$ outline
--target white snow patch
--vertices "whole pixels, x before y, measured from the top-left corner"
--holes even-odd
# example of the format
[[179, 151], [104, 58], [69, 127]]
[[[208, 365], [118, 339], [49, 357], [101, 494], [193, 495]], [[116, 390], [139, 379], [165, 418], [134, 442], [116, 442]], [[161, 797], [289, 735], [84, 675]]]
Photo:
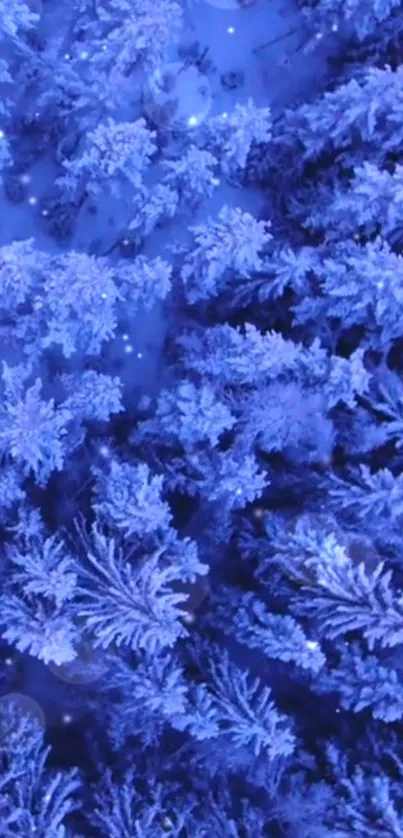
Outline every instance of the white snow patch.
[[[240, 7], [236, 0], [207, 0], [193, 3], [188, 13], [187, 34], [188, 40], [199, 40], [202, 50], [209, 46], [209, 57], [217, 70], [211, 78], [213, 98], [212, 116], [231, 110], [237, 102], [244, 103], [251, 97], [257, 106], [271, 106], [275, 113], [296, 101], [308, 99], [323, 89], [327, 73], [325, 58], [329, 51], [328, 39], [320, 44], [315, 52], [305, 55], [301, 47], [304, 41], [301, 13], [292, 0], [285, 3], [281, 0], [257, 0], [253, 4]], [[229, 91], [223, 88], [219, 77], [230, 71], [243, 71], [244, 82], [238, 89]], [[260, 51], [254, 51], [270, 41], [274, 42]], [[230, 9], [221, 5], [228, 2], [236, 4]], [[231, 28], [235, 29], [232, 34], [227, 31]]]
[[[210, 83], [206, 76], [202, 75], [194, 65], [187, 67], [181, 62], [172, 62], [157, 70], [149, 79], [148, 90], [154, 104], [161, 106], [171, 104], [173, 109], [172, 124], [178, 123], [191, 129], [199, 126], [206, 118], [211, 108], [212, 98]], [[147, 112], [147, 103], [144, 108]]]
[[241, 3], [236, 0], [205, 0], [208, 4], [216, 7], [220, 9], [232, 11], [233, 10], [241, 10]]

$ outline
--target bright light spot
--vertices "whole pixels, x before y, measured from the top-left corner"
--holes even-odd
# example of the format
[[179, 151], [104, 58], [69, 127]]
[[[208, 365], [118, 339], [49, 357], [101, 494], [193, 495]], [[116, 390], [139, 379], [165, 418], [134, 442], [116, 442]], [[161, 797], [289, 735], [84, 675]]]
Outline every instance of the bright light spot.
[[71, 58], [70, 54], [66, 53], [64, 56], [65, 59], [68, 60]]
[[126, 345], [125, 347], [125, 351], [127, 354], [131, 354], [133, 351], [133, 347], [130, 345]]
[[223, 112], [222, 114], [222, 118], [226, 119], [227, 117], [228, 119], [228, 114], [227, 112]]
[[186, 613], [183, 617], [183, 622], [186, 624], [190, 625], [194, 624], [195, 620], [195, 618], [194, 614], [189, 612], [190, 613]]
[[242, 490], [239, 488], [237, 488], [236, 491], [236, 493], [238, 496], [242, 494]]
[[319, 40], [323, 38], [323, 33], [319, 32], [317, 33], [316, 33], [315, 37], [318, 41]]
[[137, 353], [137, 358], [141, 359], [143, 356], [144, 355], [140, 352]]
[[307, 648], [312, 650], [317, 649], [319, 645], [318, 642], [314, 641], [307, 641], [306, 646]]
[[4, 662], [6, 666], [11, 666], [13, 663], [13, 659], [8, 657], [9, 658], [6, 658]]
[[211, 180], [212, 185], [217, 186], [220, 184], [220, 180], [217, 178], [213, 177]]
[[29, 196], [28, 203], [31, 205], [36, 205], [37, 203], [37, 198], [33, 196], [31, 196], [30, 198]]
[[63, 724], [70, 724], [73, 720], [73, 719], [72, 715], [67, 713], [62, 716], [62, 720]]
[[41, 216], [45, 216], [45, 217], [49, 215], [49, 211], [47, 209], [43, 209], [41, 214], [43, 215]]
[[228, 34], [234, 34], [235, 31], [234, 27], [230, 26], [227, 30]]
[[130, 240], [126, 238], [122, 240], [122, 245], [124, 246], [128, 246], [130, 244]]
[[384, 287], [384, 283], [381, 279], [377, 284], [377, 286], [379, 289], [383, 289]]
[[127, 341], [129, 338], [128, 334], [123, 334], [122, 336], [122, 340], [125, 341]]
[[105, 44], [103, 45], [102, 46], [102, 50], [105, 51], [106, 51], [107, 47]]
[[195, 116], [190, 116], [188, 120], [188, 125], [191, 126], [196, 126], [198, 123], [197, 117]]
[[0, 132], [0, 138], [4, 138], [4, 133], [1, 129]]
[[105, 445], [101, 445], [99, 449], [99, 454], [103, 457], [108, 457], [110, 453], [108, 446]]
[[80, 58], [83, 60], [87, 59], [89, 54], [87, 51], [84, 51], [80, 53]]
[[332, 26], [332, 31], [338, 31], [338, 27], [339, 28], [337, 23], [334, 23]]
[[31, 176], [28, 174], [22, 174], [20, 177], [20, 182], [23, 184], [29, 184], [31, 180]]
[[102, 299], [107, 299], [107, 295], [106, 293], [102, 293], [101, 296]]

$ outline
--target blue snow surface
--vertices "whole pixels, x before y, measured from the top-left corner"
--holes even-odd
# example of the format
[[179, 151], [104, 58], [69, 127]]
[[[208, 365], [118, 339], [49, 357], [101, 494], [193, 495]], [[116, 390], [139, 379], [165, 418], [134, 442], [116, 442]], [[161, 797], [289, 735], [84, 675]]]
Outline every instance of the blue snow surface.
[[107, 0], [0, 0], [0, 838], [403, 838], [403, 458], [403, 4], [396, 0]]

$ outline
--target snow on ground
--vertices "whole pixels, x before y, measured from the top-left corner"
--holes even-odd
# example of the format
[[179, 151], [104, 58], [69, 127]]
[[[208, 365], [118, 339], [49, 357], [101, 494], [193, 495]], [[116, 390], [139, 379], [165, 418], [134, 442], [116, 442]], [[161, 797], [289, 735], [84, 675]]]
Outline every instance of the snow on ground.
[[[168, 63], [155, 72], [151, 77], [148, 84], [148, 90], [153, 104], [163, 107], [173, 102], [174, 112], [172, 118], [172, 122], [185, 125], [190, 129], [195, 128], [208, 117], [212, 103], [212, 95], [209, 79], [194, 66], [185, 67], [182, 61]], [[168, 84], [168, 90], [164, 89]], [[144, 110], [147, 112], [147, 105]]]
[[[213, 98], [212, 115], [230, 110], [236, 102], [243, 103], [251, 96], [258, 106], [271, 106], [274, 113], [295, 101], [308, 98], [323, 88], [326, 80], [326, 69], [323, 51], [330, 46], [319, 49], [307, 56], [302, 51], [296, 52], [303, 40], [300, 12], [291, 0], [258, 0], [242, 7], [234, 0], [195, 0], [188, 11], [188, 27], [194, 38], [200, 41], [202, 48], [209, 46], [209, 55], [217, 69], [212, 79]], [[229, 71], [243, 71], [245, 83], [236, 90], [227, 92], [220, 82], [220, 76]], [[291, 35], [256, 53], [254, 50], [269, 41], [281, 38], [291, 31]], [[220, 8], [225, 4], [233, 8]]]
[[32, 165], [29, 170], [21, 176], [24, 190], [24, 198], [22, 202], [16, 204], [12, 203], [5, 197], [4, 192], [0, 190], [0, 246], [6, 245], [15, 240], [24, 240], [34, 236], [37, 248], [47, 251], [58, 249], [57, 243], [46, 234], [46, 224], [40, 214], [40, 199], [51, 187], [55, 177], [59, 174], [58, 168], [47, 158], [41, 158]]

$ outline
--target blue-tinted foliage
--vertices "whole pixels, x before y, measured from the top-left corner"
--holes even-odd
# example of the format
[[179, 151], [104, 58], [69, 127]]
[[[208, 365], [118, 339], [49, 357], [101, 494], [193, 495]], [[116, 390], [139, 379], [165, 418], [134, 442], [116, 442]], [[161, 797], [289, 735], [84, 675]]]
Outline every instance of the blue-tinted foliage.
[[122, 394], [122, 383], [119, 377], [113, 377], [99, 373], [94, 370], [89, 370], [80, 375], [63, 375], [61, 379], [66, 397], [63, 405], [78, 421], [91, 420], [107, 422], [111, 416], [123, 411]]
[[306, 670], [318, 673], [325, 663], [325, 657], [317, 641], [308, 639], [299, 625], [291, 616], [286, 616], [270, 613], [262, 602], [253, 594], [246, 594], [230, 593], [226, 591], [218, 605], [214, 624], [221, 627], [224, 632], [235, 636], [238, 641], [253, 649], [259, 649], [267, 658], [277, 659], [287, 662], [292, 661]]
[[401, 0], [362, 0], [350, 0], [346, 3], [341, 0], [319, 0], [314, 5], [308, 4], [304, 11], [308, 22], [312, 25], [321, 33], [325, 31], [337, 31], [339, 26], [346, 25], [353, 30], [361, 41], [377, 32], [380, 23], [387, 18], [399, 4]]
[[[150, 656], [143, 654], [131, 665], [123, 658], [117, 660], [111, 657], [104, 674], [104, 680], [101, 689], [107, 696], [120, 690], [119, 707], [119, 714], [116, 705], [112, 700], [109, 706], [105, 701], [104, 709], [109, 716], [109, 732], [114, 748], [121, 748], [128, 737], [138, 737], [146, 745], [157, 744], [165, 724], [170, 724], [177, 728], [176, 715], [181, 715], [185, 712], [188, 687], [183, 671], [168, 651]], [[101, 724], [105, 722], [105, 713], [102, 713]]]
[[337, 838], [350, 838], [354, 835], [364, 838], [376, 838], [381, 834], [400, 837], [403, 833], [401, 814], [401, 794], [399, 788], [401, 776], [399, 778], [399, 785], [383, 773], [377, 774], [364, 769], [359, 766], [351, 766], [335, 747], [329, 747], [328, 755], [335, 779], [339, 787], [339, 799], [331, 811], [329, 820], [332, 824], [333, 828], [332, 834]]
[[221, 662], [211, 664], [212, 680], [211, 691], [223, 740], [229, 741], [234, 748], [249, 748], [256, 759], [262, 752], [270, 761], [282, 756], [287, 756], [293, 753], [295, 741], [286, 717], [278, 712], [272, 699], [270, 689], [263, 687], [258, 678], [250, 679], [246, 673], [237, 668], [226, 654]]
[[[52, 472], [63, 468], [65, 453], [65, 439], [67, 432], [67, 426], [72, 417], [68, 409], [56, 407], [54, 399], [46, 400], [42, 398], [42, 383], [39, 377], [30, 387], [23, 384], [26, 373], [22, 368], [17, 368], [16, 373], [23, 372], [23, 377], [18, 380], [5, 363], [3, 373], [3, 381], [5, 385], [5, 396], [0, 412], [0, 448], [3, 453], [11, 456], [16, 465], [21, 467], [26, 475], [33, 472], [39, 482], [46, 481]], [[14, 376], [10, 387], [10, 375]]]
[[34, 596], [23, 598], [8, 592], [0, 596], [0, 621], [2, 637], [12, 646], [16, 647], [22, 653], [27, 652], [33, 657], [45, 663], [51, 662], [60, 665], [67, 663], [75, 659], [76, 655], [75, 646], [78, 642], [79, 638], [76, 626], [72, 622], [69, 612], [52, 605], [46, 608], [43, 603]]
[[243, 278], [260, 269], [263, 263], [260, 254], [272, 237], [268, 231], [269, 223], [256, 220], [252, 215], [237, 208], [233, 209], [228, 206], [223, 206], [216, 221], [209, 220], [207, 224], [193, 227], [194, 247], [185, 259], [181, 274], [184, 285], [186, 297], [190, 304], [219, 295], [228, 282], [228, 274], [232, 272]]
[[392, 647], [403, 642], [403, 599], [394, 589], [391, 570], [386, 570], [384, 562], [379, 561], [375, 568], [367, 567], [364, 560], [357, 559], [348, 553], [346, 547], [339, 543], [335, 534], [310, 528], [309, 522], [303, 520], [296, 525], [295, 532], [289, 533], [276, 557], [287, 575], [299, 585], [305, 593], [304, 598], [295, 598], [298, 612], [314, 616], [325, 635], [333, 639], [361, 630], [371, 650], [378, 644], [385, 647]]
[[174, 592], [172, 584], [177, 578], [178, 569], [164, 563], [164, 547], [160, 548], [136, 563], [125, 556], [125, 548], [94, 526], [88, 548], [84, 541], [85, 558], [88, 562], [88, 569], [78, 590], [77, 616], [93, 636], [95, 645], [104, 648], [112, 644], [127, 646], [133, 649], [145, 649], [151, 653], [173, 645], [181, 637], [186, 636], [186, 630], [182, 622], [183, 610], [181, 606], [187, 598], [185, 593]]
[[207, 443], [212, 447], [216, 446], [222, 434], [227, 430], [231, 429], [234, 423], [234, 419], [226, 405], [220, 402], [214, 389], [211, 385], [207, 384], [197, 387], [190, 381], [184, 380], [172, 391], [163, 391], [159, 397], [157, 407], [155, 419], [144, 423], [142, 430], [147, 435], [159, 436], [167, 441], [180, 442], [184, 448], [191, 448], [201, 443]]
[[162, 500], [163, 478], [157, 475], [152, 475], [147, 465], [143, 463], [136, 466], [111, 460], [107, 469], [99, 473], [97, 482], [94, 508], [99, 517], [129, 536], [134, 535], [141, 537], [168, 528], [172, 518], [168, 504]]
[[44, 745], [43, 731], [37, 720], [23, 713], [20, 707], [10, 696], [9, 701], [3, 701], [0, 710], [0, 762], [2, 771], [0, 781], [0, 805], [1, 833], [4, 838], [18, 838], [23, 835], [31, 838], [63, 838], [68, 835], [64, 825], [66, 816], [79, 805], [74, 796], [79, 786], [77, 771], [62, 772], [50, 771], [46, 764], [51, 750]]
[[397, 671], [392, 668], [380, 665], [379, 659], [372, 655], [362, 655], [358, 646], [351, 643], [343, 652], [339, 666], [324, 674], [318, 686], [320, 691], [334, 691], [339, 694], [341, 706], [347, 710], [352, 710], [357, 713], [369, 709], [375, 718], [390, 723], [402, 720], [403, 714], [402, 682]]
[[[402, 3], [397, 0], [299, 0], [285, 29], [288, 10], [240, 0], [239, 22], [221, 30], [223, 0], [200, 5], [169, 0], [0, 0], [0, 162], [2, 189], [0, 279], [0, 838], [403, 838], [403, 676], [403, 356], [403, 166]], [[265, 84], [282, 51], [285, 65]]]
[[160, 784], [150, 789], [146, 795], [141, 794], [136, 788], [136, 773], [132, 769], [124, 779], [118, 782], [114, 781], [110, 772], [106, 773], [101, 787], [96, 790], [94, 810], [90, 814], [90, 820], [92, 824], [101, 830], [101, 835], [110, 838], [164, 838], [167, 834], [175, 838], [181, 838], [183, 828], [190, 820], [191, 807], [183, 801], [184, 805], [172, 811], [174, 807], [174, 799], [170, 801]]
[[[402, 110], [402, 68], [398, 67], [394, 73], [390, 67], [383, 68], [371, 67], [357, 79], [353, 78], [345, 84], [338, 85], [333, 91], [327, 92], [317, 101], [303, 105], [295, 110], [287, 112], [282, 128], [285, 142], [300, 144], [307, 159], [316, 159], [325, 151], [337, 149], [344, 150], [343, 157], [351, 165], [364, 153], [367, 158], [382, 161], [387, 151], [397, 149], [400, 142], [400, 117]], [[382, 2], [376, 4], [369, 0], [354, 0], [349, 5], [350, 12], [353, 6], [380, 6]], [[320, 0], [316, 7], [333, 5], [333, 0]], [[358, 146], [355, 142], [357, 134], [363, 144]]]

